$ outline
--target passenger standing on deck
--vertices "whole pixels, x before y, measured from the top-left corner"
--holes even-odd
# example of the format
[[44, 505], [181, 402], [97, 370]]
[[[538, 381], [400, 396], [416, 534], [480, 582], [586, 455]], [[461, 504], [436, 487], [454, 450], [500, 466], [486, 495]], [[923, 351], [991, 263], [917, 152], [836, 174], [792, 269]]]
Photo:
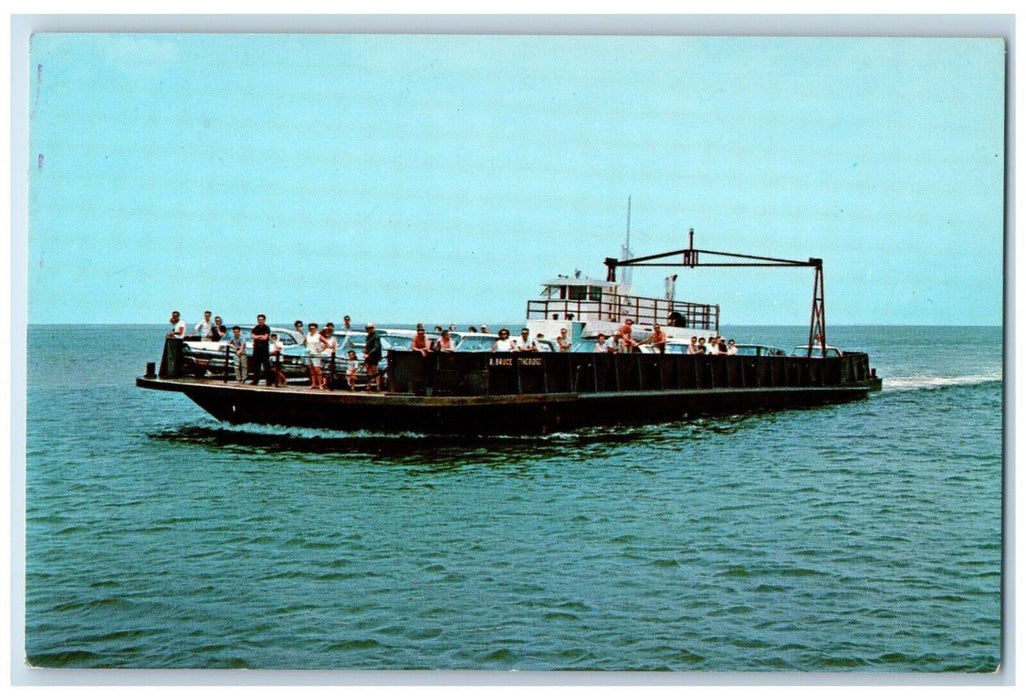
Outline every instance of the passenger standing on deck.
[[329, 321], [325, 325], [320, 334], [322, 339], [322, 349], [321, 353], [324, 357], [327, 364], [327, 369], [330, 375], [324, 375], [322, 370], [322, 388], [327, 389], [329, 379], [334, 383], [334, 374], [336, 367], [336, 361], [338, 349], [338, 344], [337, 339], [334, 333], [334, 324]]
[[726, 351], [726, 355], [737, 355], [737, 348], [733, 339], [730, 339], [727, 344]]
[[556, 340], [559, 352], [564, 352], [568, 351], [571, 345], [567, 330], [566, 328], [562, 328], [559, 335]]
[[417, 324], [416, 332], [411, 347], [412, 350], [420, 352], [422, 357], [426, 357], [431, 348], [424, 328], [423, 324]]
[[325, 337], [326, 343], [326, 350], [330, 350], [332, 354], [337, 353], [338, 343], [335, 334], [335, 327], [332, 321], [327, 322], [322, 330], [322, 336]]
[[225, 335], [225, 328], [221, 317], [215, 315], [211, 332], [211, 341], [220, 341]]
[[279, 338], [277, 333], [271, 333], [269, 344], [269, 355], [273, 365], [276, 361], [280, 359], [280, 355], [283, 348], [283, 344]]
[[353, 330], [351, 327], [351, 320], [349, 315], [345, 315], [343, 318], [343, 326], [342, 330], [347, 336]]
[[172, 329], [166, 335], [167, 338], [176, 338], [180, 340], [184, 339], [186, 328], [186, 324], [184, 320], [182, 320], [178, 311], [173, 311], [169, 320]]
[[277, 333], [271, 333], [269, 344], [269, 355], [273, 373], [275, 386], [281, 386], [285, 384], [285, 379], [284, 375], [281, 371], [281, 353], [284, 346]]
[[665, 353], [666, 337], [659, 324], [654, 324], [653, 330], [651, 334], [636, 345], [651, 344], [654, 349], [661, 354]]
[[310, 375], [311, 382], [310, 387], [317, 389], [322, 388], [321, 354], [324, 347], [321, 336], [318, 330], [318, 324], [312, 322], [308, 324], [308, 333], [303, 340], [306, 347], [307, 364]]
[[536, 351], [537, 349], [536, 343], [529, 337], [529, 329], [523, 327], [520, 337], [512, 339], [512, 350], [518, 352]]
[[303, 322], [297, 319], [294, 323], [294, 329], [296, 333], [301, 339], [300, 344], [305, 344], [305, 339], [306, 333], [304, 330]]
[[498, 332], [499, 337], [493, 344], [490, 350], [492, 352], [509, 352], [513, 350], [513, 341], [510, 340], [509, 336], [510, 334], [508, 329], [503, 328]]
[[269, 352], [270, 328], [265, 324], [266, 318], [263, 314], [257, 314], [257, 324], [251, 331], [251, 338], [253, 345], [253, 385], [258, 385], [262, 375], [268, 386], [273, 386], [273, 373], [270, 365]]
[[606, 336], [602, 333], [597, 334], [597, 340], [594, 349], [594, 353], [606, 353], [615, 352], [615, 343], [607, 340]]
[[433, 349], [438, 352], [454, 352], [454, 347], [451, 339], [451, 335], [449, 330], [446, 329], [441, 332], [441, 336], [436, 342]]
[[212, 312], [208, 310], [203, 312], [203, 319], [201, 322], [197, 323], [194, 329], [194, 334], [199, 335], [202, 341], [206, 341], [215, 340], [212, 336], [213, 324], [211, 317]]
[[698, 343], [695, 354], [704, 355], [706, 354], [706, 347], [705, 338], [699, 338]]
[[236, 380], [240, 383], [244, 383], [247, 373], [246, 341], [241, 334], [241, 330], [239, 326], [233, 326], [231, 336], [226, 343], [235, 356], [235, 374]]
[[687, 348], [686, 354], [693, 355], [698, 353], [697, 342], [697, 337], [692, 336], [689, 344]]
[[366, 340], [364, 350], [364, 361], [368, 377], [367, 389], [369, 392], [371, 379], [375, 381], [376, 390], [381, 391], [381, 382], [378, 365], [382, 358], [382, 346], [380, 338], [378, 337], [373, 323], [368, 323], [366, 327]]

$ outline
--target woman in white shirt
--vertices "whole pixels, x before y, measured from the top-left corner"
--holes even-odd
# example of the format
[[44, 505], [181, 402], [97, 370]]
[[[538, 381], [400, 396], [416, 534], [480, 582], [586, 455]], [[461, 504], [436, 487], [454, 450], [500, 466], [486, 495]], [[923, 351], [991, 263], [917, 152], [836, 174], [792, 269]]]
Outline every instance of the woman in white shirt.
[[514, 347], [513, 343], [510, 339], [510, 334], [508, 329], [503, 328], [499, 332], [499, 337], [492, 346], [490, 352], [509, 352], [513, 351]]
[[324, 349], [324, 344], [322, 336], [318, 331], [318, 326], [315, 322], [308, 325], [308, 333], [304, 342], [306, 346], [307, 363], [311, 379], [311, 387], [321, 389], [324, 383], [321, 368], [321, 354]]

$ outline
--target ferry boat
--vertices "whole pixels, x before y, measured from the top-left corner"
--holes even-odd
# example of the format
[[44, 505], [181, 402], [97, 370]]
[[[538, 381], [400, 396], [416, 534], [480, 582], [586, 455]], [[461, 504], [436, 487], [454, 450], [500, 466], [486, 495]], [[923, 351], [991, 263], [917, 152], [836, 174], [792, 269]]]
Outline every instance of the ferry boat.
[[828, 352], [824, 304], [822, 259], [799, 261], [695, 249], [692, 230], [688, 248], [645, 257], [606, 258], [607, 280], [563, 276], [544, 283], [542, 297], [528, 302], [526, 324], [531, 332], [553, 337], [564, 327], [576, 337], [613, 332], [628, 317], [643, 334], [659, 322], [669, 338], [708, 335], [719, 330], [718, 305], [632, 295], [628, 283], [617, 281], [617, 269], [633, 266], [805, 266], [815, 270], [811, 319], [804, 356], [769, 354], [733, 355], [567, 352], [422, 353], [396, 350], [388, 352], [386, 380], [382, 391], [321, 390], [297, 386], [270, 387], [235, 383], [226, 368], [223, 377], [197, 378], [185, 370], [179, 340], [167, 338], [160, 364], [151, 363], [135, 383], [142, 388], [183, 393], [218, 420], [233, 424], [255, 423], [279, 426], [463, 435], [542, 434], [591, 426], [670, 422], [699, 416], [797, 408], [859, 400], [880, 389], [882, 383], [865, 352]]

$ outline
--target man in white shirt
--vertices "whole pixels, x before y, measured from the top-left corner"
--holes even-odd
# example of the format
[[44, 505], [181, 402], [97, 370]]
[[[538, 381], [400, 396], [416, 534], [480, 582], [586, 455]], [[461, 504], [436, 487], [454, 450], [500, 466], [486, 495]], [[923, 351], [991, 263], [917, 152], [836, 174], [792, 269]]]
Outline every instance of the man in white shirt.
[[211, 319], [212, 312], [208, 310], [203, 312], [203, 319], [201, 322], [197, 323], [194, 329], [194, 333], [200, 336], [201, 340], [206, 341], [213, 340], [213, 323]]
[[529, 338], [529, 329], [523, 327], [520, 337], [512, 339], [512, 350], [516, 352], [521, 352], [536, 351], [537, 347], [534, 341]]
[[571, 345], [570, 339], [566, 328], [562, 328], [559, 335], [556, 340], [558, 348], [560, 352], [565, 352], [570, 349]]
[[600, 332], [597, 337], [597, 341], [595, 345], [594, 352], [599, 353], [614, 352], [616, 351], [615, 342], [607, 341], [606, 336]]
[[166, 338], [171, 338], [184, 339], [186, 327], [185, 321], [180, 317], [180, 313], [177, 311], [173, 311], [169, 321], [171, 325], [171, 331], [166, 334]]

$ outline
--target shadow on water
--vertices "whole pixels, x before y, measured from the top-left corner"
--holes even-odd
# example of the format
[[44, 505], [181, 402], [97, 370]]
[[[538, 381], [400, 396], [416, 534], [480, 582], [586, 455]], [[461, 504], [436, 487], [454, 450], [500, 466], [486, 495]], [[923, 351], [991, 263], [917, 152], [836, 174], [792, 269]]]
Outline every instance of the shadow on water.
[[286, 452], [323, 455], [363, 455], [403, 461], [444, 458], [451, 453], [487, 455], [495, 452], [507, 458], [521, 452], [535, 455], [549, 448], [559, 449], [585, 444], [611, 444], [624, 443], [636, 439], [637, 435], [621, 430], [607, 429], [539, 436], [500, 436], [476, 437], [429, 435], [410, 433], [393, 434], [364, 432], [342, 433], [329, 431], [285, 429], [281, 432], [257, 426], [224, 427], [185, 426], [148, 434], [151, 439], [177, 444], [220, 450], [226, 448], [247, 451], [279, 453]]
[[464, 455], [473, 454], [483, 457], [494, 453], [505, 459], [522, 454], [538, 457], [548, 453], [597, 446], [615, 446], [641, 442], [655, 445], [736, 433], [749, 427], [753, 421], [766, 420], [768, 416], [738, 415], [712, 419], [707, 418], [640, 426], [619, 426], [584, 428], [573, 432], [530, 436], [453, 436], [410, 433], [377, 433], [366, 431], [347, 433], [325, 430], [247, 426], [187, 426], [150, 433], [148, 438], [173, 444], [188, 445], [214, 450], [235, 449], [244, 452], [294, 453], [324, 455], [364, 455], [399, 461], [447, 459], [454, 452]]

